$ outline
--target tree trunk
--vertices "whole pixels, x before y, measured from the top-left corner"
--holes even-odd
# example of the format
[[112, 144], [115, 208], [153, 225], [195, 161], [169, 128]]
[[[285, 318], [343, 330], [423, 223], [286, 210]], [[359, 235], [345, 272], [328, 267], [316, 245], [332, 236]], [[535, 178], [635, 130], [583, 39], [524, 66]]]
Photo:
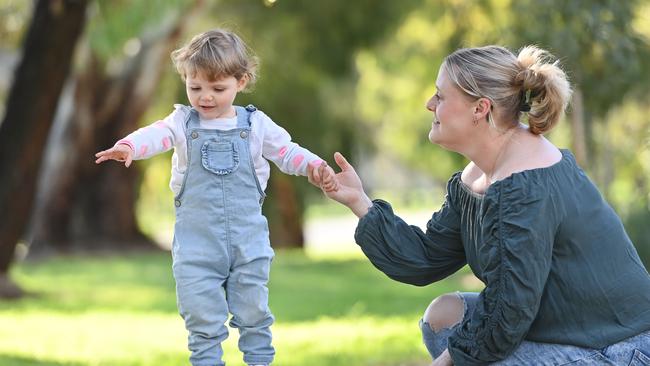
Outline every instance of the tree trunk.
[[17, 243], [23, 234], [28, 222], [36, 190], [36, 185], [44, 147], [52, 122], [61, 90], [69, 70], [75, 45], [84, 25], [87, 2], [83, 0], [38, 0], [35, 5], [33, 17], [24, 41], [22, 58], [18, 66], [12, 86], [8, 96], [5, 116], [0, 128], [0, 209], [4, 214], [0, 224], [0, 276], [6, 279]]
[[277, 249], [282, 248], [301, 248], [304, 246], [303, 225], [303, 212], [293, 180], [297, 178], [280, 173], [274, 172], [269, 182], [271, 186], [271, 194], [270, 198], [265, 206], [265, 213], [269, 222], [272, 246]]
[[583, 99], [581, 90], [576, 88], [573, 94], [572, 103], [572, 110], [570, 118], [571, 119], [572, 137], [572, 149], [578, 163], [586, 169], [589, 163], [588, 157], [587, 140], [586, 125]]
[[602, 134], [599, 139], [601, 144], [597, 160], [600, 167], [599, 172], [599, 188], [607, 200], [611, 200], [611, 186], [614, 180], [616, 173], [614, 158], [615, 153], [610, 136], [608, 131], [610, 127], [607, 121], [605, 121], [599, 126], [602, 130]]
[[[64, 125], [62, 136], [51, 142], [52, 161], [41, 178], [41, 193], [43, 205], [39, 206], [33, 223], [32, 254], [49, 250], [64, 251], [77, 249], [154, 248], [150, 240], [143, 235], [137, 225], [135, 211], [140, 174], [136, 164], [127, 170], [122, 164], [113, 163], [94, 165], [94, 153], [109, 148], [118, 140], [137, 128], [139, 122], [153, 98], [169, 54], [176, 44], [185, 26], [192, 17], [186, 12], [180, 12], [176, 17], [162, 23], [159, 29], [147, 37], [141, 37], [141, 50], [123, 65], [122, 72], [114, 76], [106, 75], [105, 68], [95, 55], [88, 54], [86, 66], [76, 77], [71, 112], [61, 120]], [[194, 2], [191, 14], [195, 15], [202, 2]]]

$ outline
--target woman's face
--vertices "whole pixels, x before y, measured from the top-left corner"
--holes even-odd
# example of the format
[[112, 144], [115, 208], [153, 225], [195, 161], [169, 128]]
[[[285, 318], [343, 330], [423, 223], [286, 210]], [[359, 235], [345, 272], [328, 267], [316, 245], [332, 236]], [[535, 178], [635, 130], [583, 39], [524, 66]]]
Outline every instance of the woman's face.
[[426, 108], [435, 114], [431, 129], [429, 133], [429, 139], [432, 143], [437, 144], [446, 149], [454, 151], [460, 151], [461, 146], [472, 140], [473, 134], [478, 132], [474, 123], [475, 100], [468, 96], [458, 88], [448, 76], [446, 71], [441, 67], [436, 82], [436, 93], [427, 101]]

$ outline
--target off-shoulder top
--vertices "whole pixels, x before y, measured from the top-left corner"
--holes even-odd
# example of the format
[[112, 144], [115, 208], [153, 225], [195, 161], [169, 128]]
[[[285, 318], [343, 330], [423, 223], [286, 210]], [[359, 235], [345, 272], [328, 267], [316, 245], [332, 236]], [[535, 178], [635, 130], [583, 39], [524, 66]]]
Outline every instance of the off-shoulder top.
[[467, 317], [449, 339], [448, 348], [456, 365], [479, 365], [500, 360], [508, 356], [525, 339], [531, 341], [601, 348], [650, 329], [650, 276], [643, 265], [618, 216], [602, 197], [568, 150], [562, 150], [562, 159], [552, 166], [519, 172], [490, 185], [485, 194], [476, 194], [462, 182], [460, 172], [454, 174], [448, 182], [446, 199], [440, 210], [433, 214], [425, 233], [418, 226], [410, 226], [397, 216], [387, 202], [377, 199], [366, 215], [360, 219], [355, 234], [356, 241], [373, 265], [395, 280], [421, 286], [443, 279], [467, 264], [472, 271], [485, 285], [473, 314]]

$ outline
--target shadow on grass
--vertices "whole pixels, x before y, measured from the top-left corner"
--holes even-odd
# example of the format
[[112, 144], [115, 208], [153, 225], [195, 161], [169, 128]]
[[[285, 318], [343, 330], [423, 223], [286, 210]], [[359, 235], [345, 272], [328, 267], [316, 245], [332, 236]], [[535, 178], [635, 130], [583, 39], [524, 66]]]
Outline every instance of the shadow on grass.
[[18, 356], [4, 355], [0, 354], [0, 365], [13, 366], [76, 366], [80, 366], [84, 365], [80, 363], [68, 362], [63, 363], [54, 361], [49, 361], [39, 360], [31, 358], [27, 358]]
[[103, 311], [113, 311], [177, 313], [175, 299], [175, 287], [171, 271], [171, 255], [167, 252], [149, 252], [124, 254], [117, 252], [115, 254], [59, 256], [40, 261], [23, 263], [15, 267], [11, 276], [28, 291], [29, 295], [19, 300], [0, 302], [0, 310], [22, 311], [39, 310], [51, 310], [66, 313], [75, 313], [98, 310]]

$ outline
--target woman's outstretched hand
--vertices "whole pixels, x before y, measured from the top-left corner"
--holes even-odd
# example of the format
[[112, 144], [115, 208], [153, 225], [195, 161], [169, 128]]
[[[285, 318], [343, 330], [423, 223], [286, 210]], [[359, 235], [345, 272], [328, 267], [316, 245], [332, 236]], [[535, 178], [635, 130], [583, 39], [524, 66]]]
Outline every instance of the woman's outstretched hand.
[[310, 181], [321, 187], [326, 196], [348, 207], [359, 217], [363, 217], [372, 205], [372, 202], [363, 190], [362, 182], [354, 169], [341, 154], [337, 152], [334, 156], [335, 161], [342, 171], [336, 174], [327, 164], [322, 164], [316, 169], [310, 169], [308, 173]]
[[107, 160], [114, 160], [122, 162], [125, 162], [125, 166], [129, 167], [133, 159], [133, 151], [131, 147], [125, 144], [118, 143], [111, 148], [97, 153], [95, 155], [97, 158], [95, 162], [97, 164], [101, 163]]

